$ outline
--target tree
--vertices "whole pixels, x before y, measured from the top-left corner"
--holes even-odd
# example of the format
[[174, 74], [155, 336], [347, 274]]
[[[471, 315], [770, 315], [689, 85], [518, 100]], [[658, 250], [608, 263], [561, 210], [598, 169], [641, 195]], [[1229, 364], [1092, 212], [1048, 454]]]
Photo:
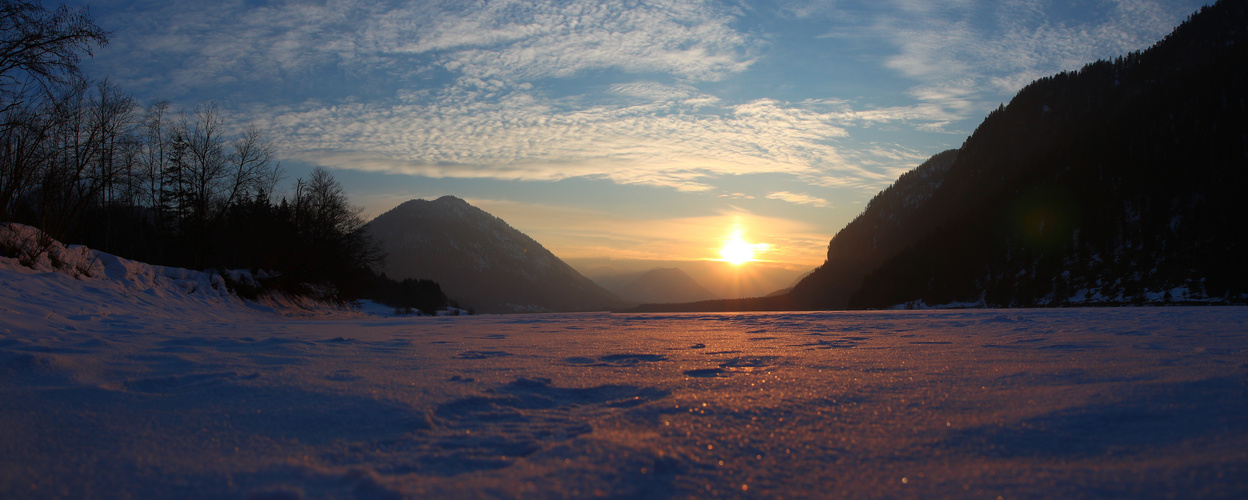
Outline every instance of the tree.
[[107, 45], [109, 34], [95, 25], [86, 8], [71, 9], [63, 5], [50, 13], [39, 2], [0, 0], [0, 110], [6, 111], [14, 107], [25, 105], [32, 99], [40, 100], [54, 96], [61, 87], [80, 77], [78, 65], [81, 52], [92, 56], [92, 47]]
[[156, 102], [144, 110], [134, 99], [106, 80], [93, 83], [78, 72], [79, 56], [107, 43], [107, 34], [93, 24], [86, 10], [62, 7], [49, 13], [38, 2], [0, 0], [0, 219], [36, 225], [50, 238], [88, 245], [101, 250], [164, 265], [202, 269], [227, 266], [260, 266], [286, 275], [296, 291], [306, 282], [341, 299], [360, 291], [383, 255], [363, 231], [362, 210], [350, 204], [341, 186], [325, 168], [315, 169], [308, 181], [297, 180], [293, 199], [275, 205], [272, 198], [283, 175], [273, 147], [254, 126], [234, 135], [215, 103], [204, 103], [190, 112], [171, 114], [168, 102]]
[[69, 9], [63, 6], [50, 13], [37, 2], [0, 0], [0, 128], [0, 219], [12, 219], [20, 199], [31, 191], [49, 173], [41, 171], [57, 156], [54, 131], [62, 125], [56, 120], [67, 116], [64, 112], [81, 93], [84, 85], [78, 67], [80, 53], [91, 54], [92, 47], [106, 45], [108, 34], [93, 23], [86, 9]]
[[[375, 267], [385, 260], [379, 246], [364, 231], [365, 222], [361, 216], [362, 209], [350, 204], [340, 183], [324, 167], [318, 167], [313, 170], [309, 181], [297, 180], [293, 216], [304, 252], [310, 258], [302, 270], [308, 279], [330, 281], [349, 288], [360, 286]], [[357, 290], [344, 290], [349, 294]]]
[[10, 220], [18, 216], [19, 204], [38, 183], [41, 168], [49, 163], [54, 150], [52, 145], [55, 123], [51, 118], [49, 106], [41, 106], [37, 109], [25, 107], [12, 107], [3, 112], [2, 118], [7, 126], [0, 127], [0, 220]]
[[221, 204], [226, 209], [242, 201], [263, 193], [267, 196], [272, 193], [282, 176], [280, 164], [272, 164], [274, 152], [272, 145], [265, 140], [262, 133], [254, 126], [248, 128], [236, 139], [232, 142], [227, 161], [229, 167], [228, 179]]

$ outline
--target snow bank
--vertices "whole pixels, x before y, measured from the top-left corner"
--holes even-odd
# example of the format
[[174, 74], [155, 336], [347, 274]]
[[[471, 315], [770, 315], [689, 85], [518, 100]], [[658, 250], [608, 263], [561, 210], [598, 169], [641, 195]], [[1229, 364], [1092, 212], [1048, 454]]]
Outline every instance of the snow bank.
[[[161, 317], [188, 318], [219, 318], [232, 315], [277, 314], [285, 316], [317, 317], [356, 316], [356, 312], [309, 298], [270, 292], [253, 301], [240, 298], [227, 285], [226, 276], [231, 282], [256, 287], [267, 275], [255, 276], [247, 270], [229, 270], [222, 274], [146, 264], [77, 245], [65, 245], [49, 237], [37, 228], [15, 223], [0, 223], [0, 288], [4, 297], [62, 312], [93, 315], [124, 311]], [[79, 287], [92, 293], [84, 294], [71, 291]]]

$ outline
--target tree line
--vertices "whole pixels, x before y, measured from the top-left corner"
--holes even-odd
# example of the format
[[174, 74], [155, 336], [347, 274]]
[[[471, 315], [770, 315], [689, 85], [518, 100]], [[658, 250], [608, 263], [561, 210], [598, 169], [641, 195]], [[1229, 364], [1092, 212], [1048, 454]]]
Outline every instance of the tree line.
[[[385, 256], [365, 232], [361, 208], [351, 205], [342, 187], [325, 168], [316, 167], [308, 177], [287, 182], [273, 145], [256, 127], [239, 127], [228, 122], [217, 104], [207, 102], [189, 110], [175, 110], [165, 101], [144, 105], [107, 80], [94, 81], [83, 75], [78, 66], [81, 56], [107, 44], [109, 34], [96, 26], [85, 9], [46, 9], [37, 2], [0, 0], [0, 220], [25, 223], [40, 228], [50, 237], [153, 264], [200, 269], [261, 269], [278, 272], [276, 287], [346, 300], [366, 295], [370, 289], [398, 287], [372, 272]], [[427, 309], [442, 293], [423, 284], [420, 308]]]

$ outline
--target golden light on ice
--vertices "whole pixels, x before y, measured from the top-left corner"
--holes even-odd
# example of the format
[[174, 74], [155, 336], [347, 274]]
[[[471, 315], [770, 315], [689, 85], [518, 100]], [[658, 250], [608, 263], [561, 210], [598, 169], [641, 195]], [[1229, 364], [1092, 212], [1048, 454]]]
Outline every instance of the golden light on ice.
[[743, 238], [741, 227], [734, 228], [732, 234], [724, 243], [719, 252], [722, 261], [738, 266], [748, 262], [754, 262], [758, 253], [765, 251], [771, 246], [767, 244], [757, 243], [750, 243]]

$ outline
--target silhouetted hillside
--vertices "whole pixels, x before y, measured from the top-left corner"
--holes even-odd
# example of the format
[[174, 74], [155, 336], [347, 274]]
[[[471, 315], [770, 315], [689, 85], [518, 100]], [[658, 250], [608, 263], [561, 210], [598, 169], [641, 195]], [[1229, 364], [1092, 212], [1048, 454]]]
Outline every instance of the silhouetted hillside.
[[402, 204], [369, 222], [367, 229], [389, 255], [384, 269], [387, 275], [396, 279], [427, 278], [438, 282], [446, 294], [479, 312], [520, 312], [604, 310], [622, 305], [624, 301], [581, 275], [529, 237], [509, 226], [503, 221], [451, 195], [433, 201], [413, 200]]
[[[931, 211], [929, 203], [942, 184], [946, 174], [958, 157], [958, 150], [949, 150], [934, 156], [916, 168], [900, 176], [895, 183], [872, 199], [862, 213], [835, 235], [829, 245], [828, 257], [824, 265], [796, 284], [790, 293], [794, 308], [807, 309], [844, 309], [851, 295], [861, 284], [864, 277], [888, 258], [913, 244], [930, 231], [946, 222], [951, 210]], [[962, 194], [962, 200], [974, 197], [977, 193]]]
[[690, 302], [717, 299], [716, 295], [708, 290], [683, 271], [677, 268], [658, 268], [645, 272], [615, 292], [625, 300], [641, 303], [657, 303]]
[[[904, 248], [880, 248], [886, 258], [863, 279], [841, 270], [842, 261], [866, 263], [864, 235], [848, 227], [831, 242], [828, 263], [811, 279], [798, 286], [798, 300], [830, 307], [875, 308], [899, 305], [962, 303], [989, 306], [1025, 306], [1242, 300], [1248, 290], [1248, 196], [1248, 108], [1245, 101], [1248, 84], [1248, 7], [1244, 2], [1222, 2], [1202, 10], [1150, 49], [1039, 80], [1022, 89], [1009, 104], [990, 114], [965, 143], [919, 209], [897, 205], [901, 182], [872, 201], [872, 206], [887, 202], [886, 219], [904, 221], [898, 225], [876, 225], [867, 233], [873, 242], [903, 243]], [[872, 217], [870, 208], [855, 224]]]

